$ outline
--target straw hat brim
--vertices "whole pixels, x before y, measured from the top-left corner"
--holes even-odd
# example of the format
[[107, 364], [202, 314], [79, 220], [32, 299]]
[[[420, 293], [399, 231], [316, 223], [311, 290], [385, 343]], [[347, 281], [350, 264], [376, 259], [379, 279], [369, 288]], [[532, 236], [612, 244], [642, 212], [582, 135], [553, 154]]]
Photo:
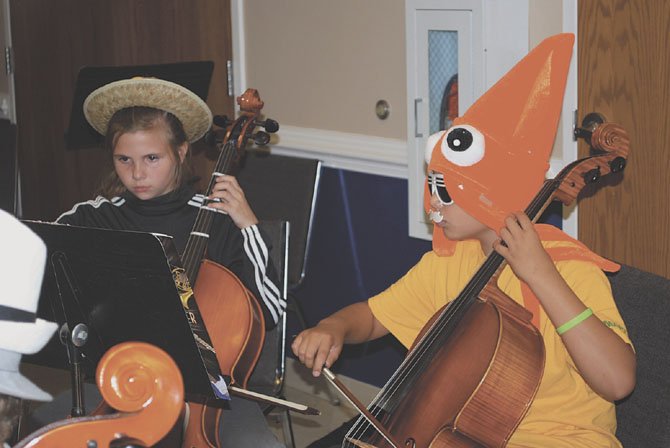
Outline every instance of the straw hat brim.
[[93, 91], [86, 99], [83, 106], [84, 115], [91, 126], [102, 135], [106, 134], [109, 122], [114, 113], [122, 109], [135, 106], [150, 107], [169, 112], [176, 116], [181, 122], [189, 142], [194, 142], [201, 138], [209, 129], [212, 123], [212, 114], [206, 103], [199, 97], [189, 90], [175, 83], [155, 78], [133, 78], [109, 83]]

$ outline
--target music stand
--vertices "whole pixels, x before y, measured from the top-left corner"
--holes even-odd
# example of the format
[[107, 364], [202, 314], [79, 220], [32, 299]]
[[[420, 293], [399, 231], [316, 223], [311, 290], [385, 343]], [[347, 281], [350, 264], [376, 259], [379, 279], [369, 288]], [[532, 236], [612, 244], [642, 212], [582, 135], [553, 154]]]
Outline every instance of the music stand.
[[137, 76], [158, 78], [176, 83], [190, 90], [197, 95], [204, 101], [206, 101], [214, 66], [213, 61], [197, 61], [190, 62], [150, 65], [82, 67], [77, 76], [71, 111], [69, 126], [65, 133], [65, 142], [68, 149], [94, 148], [100, 146], [103, 137], [92, 128], [85, 119], [83, 112], [83, 103], [90, 93], [108, 83]]
[[[80, 367], [84, 376], [94, 378], [96, 366], [105, 352], [114, 345], [127, 341], [143, 341], [160, 347], [172, 357], [181, 370], [186, 393], [198, 400], [229, 398], [214, 352], [206, 348], [212, 345], [196, 306], [183, 272], [179, 258], [170, 237], [149, 233], [88, 228], [30, 221], [22, 221], [39, 235], [47, 245], [48, 256], [37, 315], [44, 319], [67, 325], [65, 332], [79, 335], [78, 326], [85, 325], [85, 344], [78, 348], [83, 354]], [[71, 366], [58, 338], [54, 338], [39, 354], [25, 357], [25, 361], [40, 365], [71, 370]], [[182, 305], [182, 300], [187, 300], [188, 309]]]
[[18, 213], [18, 170], [16, 137], [17, 131], [16, 125], [5, 119], [0, 119], [0, 208], [16, 216]]

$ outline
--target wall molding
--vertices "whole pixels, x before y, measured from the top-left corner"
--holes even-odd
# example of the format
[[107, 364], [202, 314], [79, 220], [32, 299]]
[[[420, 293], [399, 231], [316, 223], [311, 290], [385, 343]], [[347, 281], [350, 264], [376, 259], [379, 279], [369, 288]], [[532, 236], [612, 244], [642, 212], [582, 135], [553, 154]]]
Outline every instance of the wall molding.
[[[292, 156], [314, 158], [322, 160], [324, 166], [334, 168], [404, 179], [408, 179], [408, 149], [407, 142], [402, 140], [291, 126], [281, 126], [278, 136], [274, 138], [271, 144], [273, 153]], [[235, 96], [246, 90], [246, 62], [244, 18], [244, 0], [231, 0], [232, 41], [233, 47], [234, 84]], [[557, 131], [563, 134], [563, 159], [552, 158], [551, 163], [552, 172], [557, 173], [569, 161], [576, 160], [577, 144], [571, 141], [572, 121], [567, 119], [576, 108], [577, 100], [576, 57], [573, 57], [571, 71], [566, 88], [566, 96], [563, 106], [563, 127]], [[563, 0], [563, 31], [577, 34], [577, 0]], [[578, 236], [578, 220], [577, 205], [564, 209], [563, 230], [574, 237]]]
[[232, 48], [233, 76], [233, 96], [241, 95], [246, 89], [246, 48], [245, 34], [244, 5], [243, 0], [231, 0], [231, 26]]
[[280, 125], [280, 129], [271, 143], [272, 152], [276, 154], [320, 159], [324, 166], [377, 175], [407, 179], [407, 143], [403, 140], [317, 129]]
[[[577, 34], [578, 29], [577, 0], [563, 0], [563, 32], [569, 32], [575, 34], [575, 44], [565, 91], [562, 113], [562, 127], [557, 131], [562, 134], [563, 148], [563, 158], [559, 161], [552, 160], [552, 165], [556, 174], [568, 164], [578, 159], [578, 145], [573, 136], [573, 123], [578, 102], [578, 57]], [[563, 231], [574, 238], [578, 239], [578, 206], [576, 200], [571, 206], [563, 208]]]
[[[350, 133], [285, 125], [280, 125], [280, 130], [273, 138], [270, 145], [273, 153], [281, 155], [319, 159], [327, 167], [384, 176], [407, 179], [407, 142], [402, 140]], [[234, 86], [235, 95], [239, 95], [247, 88], [244, 16], [244, 0], [231, 0], [231, 9]]]

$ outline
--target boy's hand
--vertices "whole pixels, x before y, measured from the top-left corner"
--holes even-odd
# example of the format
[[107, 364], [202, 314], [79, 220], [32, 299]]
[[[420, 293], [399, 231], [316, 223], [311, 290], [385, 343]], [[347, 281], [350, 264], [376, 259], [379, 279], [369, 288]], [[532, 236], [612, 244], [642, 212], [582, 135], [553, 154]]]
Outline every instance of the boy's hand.
[[294, 353], [300, 360], [304, 364], [311, 369], [313, 376], [318, 377], [321, 373], [323, 366], [330, 368], [337, 359], [341, 353], [344, 341], [344, 328], [335, 321], [324, 320], [314, 327], [303, 331], [295, 338], [291, 346]]
[[216, 178], [215, 183], [212, 189], [212, 193], [207, 198], [214, 201], [208, 203], [209, 207], [215, 208], [223, 211], [229, 215], [238, 228], [242, 229], [258, 223], [258, 220], [246, 199], [243, 191], [235, 177], [228, 175], [221, 175]]
[[500, 231], [500, 239], [493, 244], [493, 249], [504, 257], [518, 278], [530, 286], [534, 282], [541, 281], [556, 270], [553, 262], [544, 248], [536, 231], [533, 224], [524, 212], [516, 212], [505, 219], [505, 226]]

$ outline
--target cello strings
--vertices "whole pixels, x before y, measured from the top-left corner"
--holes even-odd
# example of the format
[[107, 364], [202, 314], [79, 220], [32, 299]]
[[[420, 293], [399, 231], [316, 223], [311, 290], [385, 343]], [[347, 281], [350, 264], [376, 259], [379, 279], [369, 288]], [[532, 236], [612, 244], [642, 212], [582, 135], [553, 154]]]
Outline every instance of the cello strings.
[[[386, 385], [375, 398], [371, 404], [377, 408], [372, 412], [377, 418], [386, 406], [391, 398], [407, 379], [411, 377], [425, 359], [425, 354], [434, 347], [435, 343], [441, 338], [444, 331], [453, 321], [456, 315], [467, 310], [469, 305], [473, 303], [478, 294], [473, 294], [476, 289], [479, 294], [505, 259], [494, 251], [487, 258], [457, 298], [451, 302], [454, 306], [448, 306], [422, 338]], [[547, 181], [525, 211], [533, 219], [549, 201], [550, 196], [556, 188], [557, 182]], [[349, 432], [362, 434], [372, 425], [363, 425], [360, 419]], [[483, 279], [488, 279], [482, 286]]]
[[[203, 237], [190, 234], [188, 238], [186, 247], [183, 256], [183, 263], [188, 275], [192, 277], [195, 277], [199, 267], [199, 263], [202, 259], [204, 255], [204, 251], [208, 243], [208, 238]], [[194, 232], [200, 232], [209, 234], [213, 220], [214, 212], [205, 208], [207, 205], [204, 198], [203, 203], [198, 212], [192, 230]], [[233, 155], [231, 148], [234, 148], [234, 143], [229, 141], [224, 144], [220, 156], [217, 161], [214, 172], [224, 172], [229, 169]], [[211, 175], [205, 196], [211, 194], [215, 182], [214, 175]], [[194, 285], [193, 278], [189, 278], [192, 288]]]

